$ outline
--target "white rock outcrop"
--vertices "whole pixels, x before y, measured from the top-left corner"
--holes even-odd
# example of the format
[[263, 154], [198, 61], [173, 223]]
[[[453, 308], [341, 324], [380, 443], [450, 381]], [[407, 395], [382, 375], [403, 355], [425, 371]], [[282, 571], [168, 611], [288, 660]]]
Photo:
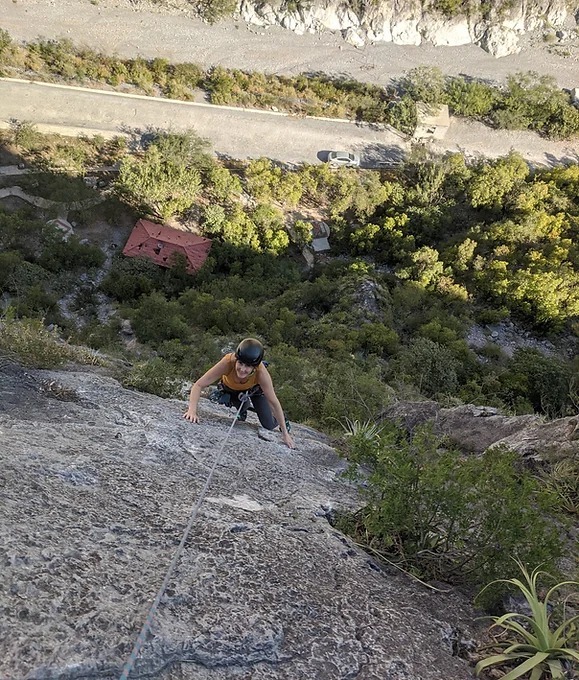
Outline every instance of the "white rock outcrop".
[[453, 46], [476, 44], [494, 56], [499, 57], [520, 52], [519, 38], [526, 33], [545, 27], [556, 28], [562, 27], [570, 13], [569, 4], [564, 0], [537, 0], [531, 3], [526, 0], [518, 0], [509, 10], [491, 11], [484, 14], [472, 10], [468, 15], [450, 18], [432, 11], [414, 0], [384, 0], [374, 3], [356, 13], [349, 4], [339, 0], [324, 0], [320, 3], [308, 6], [264, 3], [257, 3], [253, 0], [241, 0], [239, 9], [241, 18], [247, 22], [261, 26], [278, 25], [298, 33], [330, 31], [341, 32], [345, 40], [359, 48], [370, 42], [390, 42], [401, 45], [419, 45], [424, 42], [439, 46]]

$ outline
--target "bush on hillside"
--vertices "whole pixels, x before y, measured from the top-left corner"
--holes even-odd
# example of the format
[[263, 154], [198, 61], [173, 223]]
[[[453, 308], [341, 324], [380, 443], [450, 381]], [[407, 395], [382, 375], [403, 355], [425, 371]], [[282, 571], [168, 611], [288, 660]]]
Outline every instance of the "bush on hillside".
[[85, 348], [71, 345], [63, 341], [60, 336], [58, 328], [47, 329], [41, 319], [17, 318], [13, 307], [9, 307], [0, 320], [0, 351], [27, 366], [45, 369], [51, 369], [70, 361], [90, 365], [102, 364], [101, 358], [95, 353]]
[[174, 366], [159, 357], [155, 358], [135, 364], [131, 368], [122, 378], [122, 384], [126, 387], [156, 395], [164, 398], [179, 397], [182, 382], [177, 376]]
[[[411, 438], [401, 431], [385, 428], [369, 440], [363, 430], [348, 438], [347, 449], [352, 475], [357, 479], [359, 470], [369, 470], [369, 476], [363, 492], [367, 500], [366, 506], [352, 516], [343, 518], [340, 524], [370, 547], [394, 559], [405, 568], [426, 578], [479, 586], [510, 572], [510, 555], [517, 555], [525, 563], [544, 564], [551, 568], [561, 553], [560, 538], [545, 514], [550, 505], [549, 497], [530, 473], [521, 470], [517, 454], [500, 447], [487, 451], [482, 457], [463, 458], [457, 451], [448, 448], [427, 429], [416, 430]], [[502, 498], [497, 502], [497, 489]]]
[[425, 397], [434, 398], [455, 394], [458, 387], [458, 375], [460, 368], [460, 363], [448, 348], [424, 337], [412, 341], [390, 362], [389, 371], [391, 380], [397, 383], [408, 383], [414, 385]]
[[499, 394], [505, 404], [516, 412], [531, 412], [542, 413], [551, 418], [559, 418], [576, 414], [577, 407], [573, 402], [572, 388], [573, 384], [573, 368], [569, 363], [557, 358], [544, 356], [537, 349], [516, 349], [512, 360], [499, 377]]

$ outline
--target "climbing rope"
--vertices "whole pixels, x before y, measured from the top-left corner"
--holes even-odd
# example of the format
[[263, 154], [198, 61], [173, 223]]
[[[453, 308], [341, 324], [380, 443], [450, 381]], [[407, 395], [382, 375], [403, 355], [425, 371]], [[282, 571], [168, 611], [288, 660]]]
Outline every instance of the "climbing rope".
[[161, 586], [148, 612], [140, 632], [136, 640], [130, 655], [125, 664], [119, 680], [127, 680], [134, 666], [147, 635], [152, 626], [156, 612], [167, 586], [173, 571], [175, 568], [183, 550], [191, 529], [211, 482], [215, 470], [221, 459], [227, 441], [237, 421], [238, 417], [246, 402], [252, 403], [247, 393], [241, 393], [238, 397], [241, 403], [236, 413], [218, 452], [199, 497], [190, 514], [189, 520], [179, 545], [173, 557]]

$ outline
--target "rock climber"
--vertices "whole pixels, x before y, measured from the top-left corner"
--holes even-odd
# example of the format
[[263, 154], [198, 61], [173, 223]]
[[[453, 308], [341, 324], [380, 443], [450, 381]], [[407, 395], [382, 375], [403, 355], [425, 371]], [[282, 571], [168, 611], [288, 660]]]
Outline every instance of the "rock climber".
[[[262, 426], [269, 431], [279, 426], [284, 443], [290, 448], [294, 448], [295, 444], [289, 433], [290, 423], [285, 417], [279, 400], [274, 390], [272, 379], [263, 361], [265, 349], [259, 340], [252, 338], [246, 338], [239, 343], [235, 352], [227, 354], [194, 383], [190, 392], [188, 408], [184, 415], [184, 419], [198, 424], [197, 404], [202, 390], [219, 380], [219, 384], [211, 399], [220, 403], [239, 409], [238, 419], [246, 420], [248, 408], [255, 411]], [[242, 403], [244, 393], [251, 398], [251, 407], [247, 401]]]

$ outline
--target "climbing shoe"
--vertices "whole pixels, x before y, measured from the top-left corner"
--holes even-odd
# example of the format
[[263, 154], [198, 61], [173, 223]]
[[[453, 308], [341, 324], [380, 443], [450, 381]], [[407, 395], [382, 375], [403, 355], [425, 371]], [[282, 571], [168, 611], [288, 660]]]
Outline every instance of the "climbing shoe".
[[216, 403], [230, 407], [231, 405], [231, 395], [226, 392], [218, 387], [211, 392], [209, 396], [209, 400]]
[[247, 410], [242, 410], [244, 411], [239, 412], [236, 417], [238, 421], [243, 422], [245, 422], [247, 419]]
[[218, 388], [214, 388], [210, 393], [209, 396], [209, 400], [215, 403], [219, 403], [220, 399], [223, 394], [223, 391]]

